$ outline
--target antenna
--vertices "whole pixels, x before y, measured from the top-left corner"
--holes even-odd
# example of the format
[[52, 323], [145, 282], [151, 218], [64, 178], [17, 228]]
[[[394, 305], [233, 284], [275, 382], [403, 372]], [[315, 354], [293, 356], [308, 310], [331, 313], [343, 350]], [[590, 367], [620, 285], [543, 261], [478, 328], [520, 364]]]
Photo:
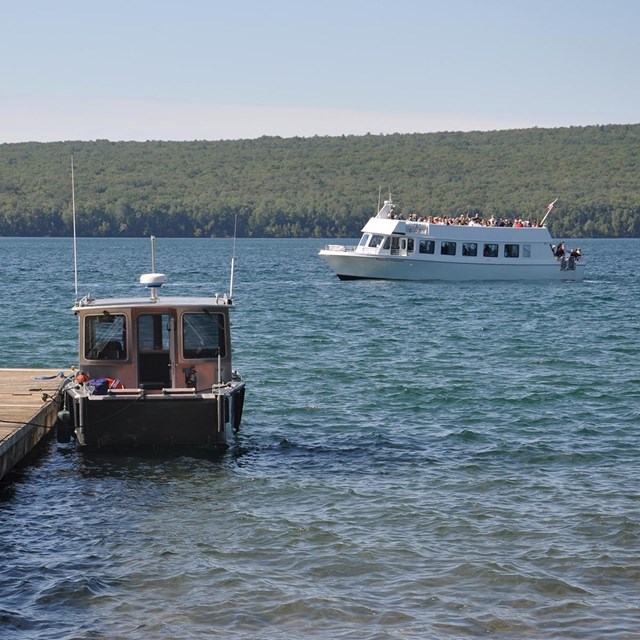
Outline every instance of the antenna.
[[234, 226], [233, 245], [231, 263], [230, 282], [229, 295], [229, 299], [232, 300], [233, 298], [233, 281], [234, 275], [235, 257], [236, 243], [236, 239], [237, 219], [238, 215], [236, 212], [234, 219]]
[[152, 273], [156, 274], [155, 255], [155, 239], [156, 239], [154, 235], [151, 235], [150, 240], [151, 238], [151, 257]]
[[71, 174], [72, 196], [72, 212], [73, 234], [74, 264], [75, 297], [78, 298], [78, 277], [77, 254], [76, 216], [75, 197], [74, 167], [74, 158], [72, 153], [71, 158]]

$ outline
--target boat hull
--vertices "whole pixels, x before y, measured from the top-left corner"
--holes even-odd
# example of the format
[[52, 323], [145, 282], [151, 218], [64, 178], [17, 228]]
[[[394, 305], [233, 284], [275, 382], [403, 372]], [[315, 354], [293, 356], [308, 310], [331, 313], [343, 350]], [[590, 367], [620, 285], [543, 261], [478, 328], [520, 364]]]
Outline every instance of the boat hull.
[[432, 280], [450, 281], [553, 280], [582, 280], [584, 276], [584, 263], [577, 261], [572, 269], [564, 267], [560, 261], [543, 263], [511, 264], [498, 263], [494, 261], [468, 261], [414, 259], [402, 256], [382, 256], [361, 254], [354, 252], [322, 250], [319, 254], [330, 266], [341, 280], [370, 279], [431, 281]]
[[73, 390], [67, 392], [67, 403], [71, 416], [71, 429], [81, 447], [89, 449], [135, 448], [154, 449], [224, 449], [230, 446], [240, 425], [244, 402], [245, 387], [243, 381], [222, 393], [202, 393], [191, 395], [142, 394], [138, 396], [84, 395]]

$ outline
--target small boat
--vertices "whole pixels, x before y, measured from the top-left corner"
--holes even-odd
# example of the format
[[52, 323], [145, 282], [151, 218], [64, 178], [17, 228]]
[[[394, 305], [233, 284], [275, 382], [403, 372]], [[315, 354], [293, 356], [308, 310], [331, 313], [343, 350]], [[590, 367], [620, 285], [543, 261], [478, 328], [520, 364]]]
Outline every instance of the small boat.
[[506, 222], [491, 220], [484, 222], [479, 217], [448, 219], [411, 217], [405, 220], [397, 212], [390, 197], [375, 216], [370, 218], [362, 230], [362, 235], [357, 246], [330, 244], [319, 252], [341, 280], [367, 279], [414, 280], [582, 280], [584, 276], [585, 262], [580, 249], [568, 250], [563, 242], [554, 243], [544, 222], [556, 201], [549, 204], [547, 212], [541, 222], [532, 224], [519, 220]]
[[245, 383], [239, 373], [233, 370], [229, 311], [232, 307], [232, 283], [229, 295], [206, 297], [164, 297], [158, 293], [167, 279], [164, 274], [155, 273], [155, 258], [152, 262], [153, 272], [140, 276], [140, 283], [150, 289], [147, 296], [125, 298], [97, 299], [87, 296], [76, 302], [72, 309], [79, 319], [79, 366], [63, 387], [63, 409], [58, 413], [57, 434], [58, 442], [69, 442], [73, 437], [81, 447], [96, 449], [116, 448], [189, 449], [224, 449], [230, 445], [241, 422], [245, 392]]

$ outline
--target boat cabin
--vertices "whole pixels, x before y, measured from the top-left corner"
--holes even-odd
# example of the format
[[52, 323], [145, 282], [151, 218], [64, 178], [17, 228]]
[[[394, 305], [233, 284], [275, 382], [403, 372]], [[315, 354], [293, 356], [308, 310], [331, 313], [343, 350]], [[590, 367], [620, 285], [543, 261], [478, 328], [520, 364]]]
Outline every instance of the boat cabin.
[[229, 381], [232, 375], [230, 354], [229, 309], [231, 301], [224, 298], [173, 298], [153, 299], [145, 303], [138, 300], [113, 300], [103, 301], [84, 298], [73, 310], [79, 317], [79, 367], [92, 379], [105, 379], [118, 381], [116, 388], [136, 388], [151, 392], [179, 388], [207, 388]]

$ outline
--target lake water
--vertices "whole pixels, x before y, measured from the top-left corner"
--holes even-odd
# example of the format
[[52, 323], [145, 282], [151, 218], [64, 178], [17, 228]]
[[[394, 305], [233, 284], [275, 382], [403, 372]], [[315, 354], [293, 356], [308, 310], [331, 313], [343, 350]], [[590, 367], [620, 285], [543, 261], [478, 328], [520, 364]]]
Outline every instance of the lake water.
[[[317, 256], [322, 240], [238, 240], [234, 291], [234, 363], [248, 383], [244, 420], [234, 448], [217, 458], [88, 455], [50, 440], [33, 462], [0, 484], [0, 634], [3, 639], [145, 639], [225, 637], [230, 639], [369, 638], [640, 638], [640, 377], [637, 366], [640, 349], [640, 240], [583, 240], [579, 243], [589, 262], [583, 283], [466, 283], [340, 282]], [[0, 238], [0, 367], [67, 367], [76, 361], [72, 240]], [[228, 291], [231, 240], [157, 239], [157, 269], [169, 275], [166, 293], [211, 294]], [[152, 270], [148, 239], [79, 239], [79, 293], [107, 296], [136, 291], [139, 274]]]

